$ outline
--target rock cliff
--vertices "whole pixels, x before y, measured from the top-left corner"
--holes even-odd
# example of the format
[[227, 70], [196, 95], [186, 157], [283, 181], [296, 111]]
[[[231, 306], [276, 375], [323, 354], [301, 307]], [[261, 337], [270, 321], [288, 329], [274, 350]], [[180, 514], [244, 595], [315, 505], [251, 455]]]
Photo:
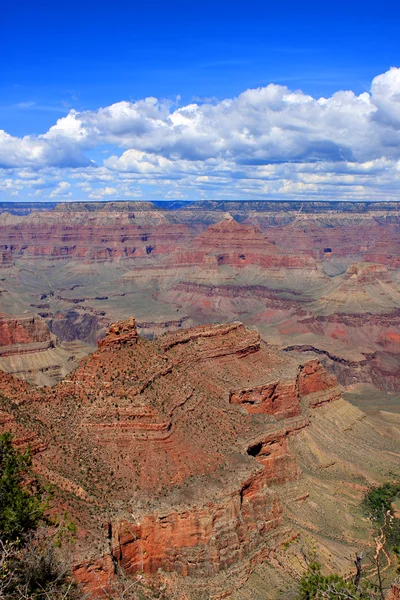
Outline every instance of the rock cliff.
[[40, 385], [52, 385], [58, 381], [77, 366], [80, 358], [85, 355], [90, 348], [79, 343], [71, 344], [59, 344], [56, 338], [50, 331], [46, 323], [42, 318], [32, 315], [7, 315], [3, 313], [0, 317], [0, 369], [7, 372]]
[[[310, 411], [320, 404], [337, 400], [341, 395], [335, 379], [327, 374], [317, 361], [299, 361], [261, 344], [260, 335], [237, 322], [225, 325], [203, 326], [164, 335], [152, 343], [137, 337], [135, 319], [111, 325], [97, 352], [85, 359], [71, 377], [45, 390], [19, 383], [4, 374], [1, 383], [4, 398], [2, 428], [11, 428], [23, 443], [27, 426], [38, 440], [34, 467], [55, 487], [60, 498], [79, 518], [79, 527], [86, 532], [77, 545], [75, 575], [94, 594], [102, 592], [97, 577], [112, 580], [115, 560], [132, 576], [143, 572], [151, 576], [159, 571], [176, 572], [200, 590], [205, 577], [212, 580], [227, 572], [244, 582], [257, 563], [273, 550], [275, 536], [284, 532], [282, 506], [275, 487], [301, 478], [301, 470], [289, 446], [290, 438], [309, 425]], [[226, 591], [233, 584], [225, 582]]]
[[0, 356], [4, 356], [31, 351], [34, 347], [38, 352], [54, 346], [54, 340], [44, 320], [32, 315], [25, 315], [15, 316], [0, 314]]

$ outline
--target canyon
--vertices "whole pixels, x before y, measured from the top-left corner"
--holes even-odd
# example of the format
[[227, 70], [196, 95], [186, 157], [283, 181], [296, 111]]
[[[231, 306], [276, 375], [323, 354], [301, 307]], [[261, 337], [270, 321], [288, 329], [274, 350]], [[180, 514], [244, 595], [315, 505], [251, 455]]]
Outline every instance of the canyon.
[[[93, 597], [102, 597], [111, 590], [117, 564], [132, 578], [147, 579], [178, 575], [180, 588], [193, 598], [220, 598], [251, 593], [254, 575], [266, 566], [288, 583], [293, 554], [301, 550], [300, 540], [310, 535], [325, 553], [335, 547], [335, 560], [343, 569], [343, 556], [356, 545], [364, 545], [368, 523], [355, 522], [356, 500], [370, 482], [379, 481], [398, 464], [399, 429], [397, 420], [375, 421], [344, 400], [336, 380], [315, 358], [296, 353], [284, 353], [262, 342], [259, 333], [237, 321], [219, 325], [204, 325], [167, 333], [150, 342], [138, 335], [134, 318], [111, 325], [95, 352], [83, 359], [73, 373], [52, 387], [39, 387], [1, 373], [1, 429], [11, 431], [18, 446], [30, 445], [34, 452], [33, 468], [54, 490], [55, 504], [75, 517], [78, 529], [74, 551], [74, 576]], [[337, 506], [337, 495], [343, 493], [341, 511]]]
[[76, 519], [77, 535], [72, 552], [75, 577], [94, 598], [111, 592], [119, 566], [138, 585], [162, 578], [194, 600], [286, 597], [299, 577], [304, 549], [311, 546], [328, 559], [331, 568], [348, 573], [347, 556], [367, 546], [372, 527], [360, 508], [365, 489], [398, 474], [400, 432], [400, 205], [396, 203], [351, 203], [209, 202], [205, 203], [98, 202], [0, 206], [0, 430], [11, 430], [19, 447], [32, 447], [34, 470], [54, 488], [55, 503]]
[[314, 353], [345, 387], [362, 383], [391, 394], [400, 392], [400, 332], [399, 323], [400, 297], [400, 213], [398, 203], [320, 202], [209, 202], [203, 203], [94, 202], [88, 203], [0, 205], [0, 311], [11, 318], [20, 315], [42, 318], [58, 341], [58, 347], [69, 343], [68, 352], [79, 355], [92, 350], [111, 323], [135, 315], [139, 332], [150, 339], [169, 330], [238, 319], [259, 331], [263, 340], [280, 348]]

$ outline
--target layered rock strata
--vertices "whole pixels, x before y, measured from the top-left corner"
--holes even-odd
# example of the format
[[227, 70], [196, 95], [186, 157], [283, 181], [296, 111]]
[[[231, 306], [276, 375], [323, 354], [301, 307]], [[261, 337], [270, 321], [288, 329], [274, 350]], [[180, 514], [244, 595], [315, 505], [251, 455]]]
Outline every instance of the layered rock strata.
[[[135, 312], [141, 333], [151, 338], [175, 327], [188, 327], [202, 323], [240, 320], [258, 328], [263, 338], [281, 347], [315, 348], [319, 356], [334, 356], [337, 360], [325, 363], [346, 384], [356, 379], [392, 392], [400, 389], [399, 334], [395, 318], [400, 306], [400, 226], [399, 205], [394, 203], [351, 204], [309, 203], [263, 203], [259, 202], [168, 204], [129, 203], [77, 203], [45, 207], [42, 211], [34, 207], [15, 207], [14, 214], [0, 213], [1, 262], [0, 273], [0, 307], [4, 312], [20, 314], [28, 311], [41, 316], [60, 341], [93, 345], [102, 337], [110, 323], [123, 320]], [[358, 365], [353, 377], [348, 368], [338, 367], [340, 360], [349, 360], [349, 355], [356, 357]], [[357, 326], [361, 315], [364, 323], [361, 331]], [[347, 323], [354, 315], [354, 326]]]
[[21, 315], [15, 316], [0, 314], [0, 356], [8, 356], [28, 352], [45, 350], [54, 346], [54, 336], [52, 336], [44, 320], [33, 315]]
[[79, 361], [87, 352], [90, 348], [86, 347], [79, 343], [71, 344], [59, 344], [56, 338], [50, 331], [44, 319], [33, 315], [11, 315], [1, 314], [0, 319], [0, 369], [7, 372], [40, 385], [53, 385], [76, 367]]
[[54, 485], [63, 505], [80, 516], [75, 575], [91, 593], [101, 595], [103, 587], [112, 581], [115, 562], [119, 562], [130, 575], [156, 574], [159, 569], [176, 572], [195, 589], [201, 589], [205, 578], [210, 581], [230, 572], [232, 579], [224, 580], [225, 592], [231, 589], [233, 581], [244, 581], [256, 564], [273, 550], [275, 537], [284, 533], [282, 506], [275, 486], [300, 479], [301, 472], [288, 440], [308, 426], [310, 412], [317, 406], [341, 397], [336, 382], [316, 360], [301, 362], [261, 344], [260, 335], [237, 322], [225, 325], [203, 326], [164, 335], [152, 343], [138, 337], [134, 319], [111, 326], [95, 354], [85, 359], [71, 377], [52, 388], [41, 390], [2, 377], [4, 415], [1, 427], [10, 428], [23, 439], [27, 422], [44, 445], [35, 456], [35, 468]]

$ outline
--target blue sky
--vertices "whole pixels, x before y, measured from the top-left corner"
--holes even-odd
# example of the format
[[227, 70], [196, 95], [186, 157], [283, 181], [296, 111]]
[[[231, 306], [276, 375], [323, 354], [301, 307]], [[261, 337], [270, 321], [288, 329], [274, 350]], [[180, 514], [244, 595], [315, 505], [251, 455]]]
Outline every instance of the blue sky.
[[[399, 4], [394, 2], [364, 3], [357, 1], [326, 3], [313, 1], [277, 3], [253, 1], [249, 3], [218, 1], [154, 3], [72, 1], [65, 3], [3, 0], [0, 27], [0, 129], [6, 132], [0, 138], [0, 200], [25, 200], [119, 198], [243, 198], [400, 199], [398, 174], [400, 150], [398, 112], [400, 93], [400, 75], [390, 67], [400, 67]], [[141, 105], [143, 98], [157, 98], [149, 114], [149, 103]], [[352, 90], [353, 97], [334, 97], [343, 90]], [[386, 73], [386, 78], [378, 80], [372, 93], [373, 80]], [[328, 104], [318, 102], [321, 97], [328, 99]]]

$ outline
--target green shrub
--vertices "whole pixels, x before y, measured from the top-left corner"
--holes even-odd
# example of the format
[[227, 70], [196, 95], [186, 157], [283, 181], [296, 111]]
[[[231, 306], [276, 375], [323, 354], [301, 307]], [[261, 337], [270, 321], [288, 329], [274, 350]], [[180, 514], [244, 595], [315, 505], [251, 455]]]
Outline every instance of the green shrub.
[[298, 600], [370, 600], [374, 597], [366, 587], [357, 588], [352, 581], [348, 581], [337, 574], [323, 575], [321, 565], [317, 562], [313, 562], [309, 564], [307, 572], [301, 578], [298, 591]]
[[[394, 553], [400, 563], [400, 519], [395, 516], [393, 509], [393, 502], [400, 494], [400, 484], [397, 482], [394, 483], [388, 482], [380, 486], [371, 488], [367, 492], [364, 500], [364, 504], [370, 517], [384, 536], [386, 550]], [[400, 572], [400, 564], [399, 564], [397, 571]]]
[[[50, 522], [44, 518], [44, 493], [31, 472], [31, 455], [30, 451], [20, 452], [12, 446], [12, 436], [8, 433], [0, 435], [0, 600], [77, 600], [82, 598], [80, 591], [71, 579], [69, 561], [60, 560], [61, 556], [54, 546], [54, 531], [48, 526]], [[72, 537], [76, 532], [76, 524], [67, 521], [64, 530]], [[55, 520], [51, 524], [54, 530]]]
[[5, 433], [0, 436], [0, 538], [12, 542], [20, 541], [31, 531], [36, 529], [43, 514], [42, 492], [36, 481], [30, 475], [31, 455], [29, 450], [23, 453], [20, 452], [13, 447], [11, 434]]
[[373, 487], [369, 489], [365, 497], [364, 504], [371, 518], [381, 521], [383, 520], [385, 514], [392, 511], [392, 503], [396, 497], [396, 496], [400, 494], [400, 484], [388, 482], [378, 487]]

